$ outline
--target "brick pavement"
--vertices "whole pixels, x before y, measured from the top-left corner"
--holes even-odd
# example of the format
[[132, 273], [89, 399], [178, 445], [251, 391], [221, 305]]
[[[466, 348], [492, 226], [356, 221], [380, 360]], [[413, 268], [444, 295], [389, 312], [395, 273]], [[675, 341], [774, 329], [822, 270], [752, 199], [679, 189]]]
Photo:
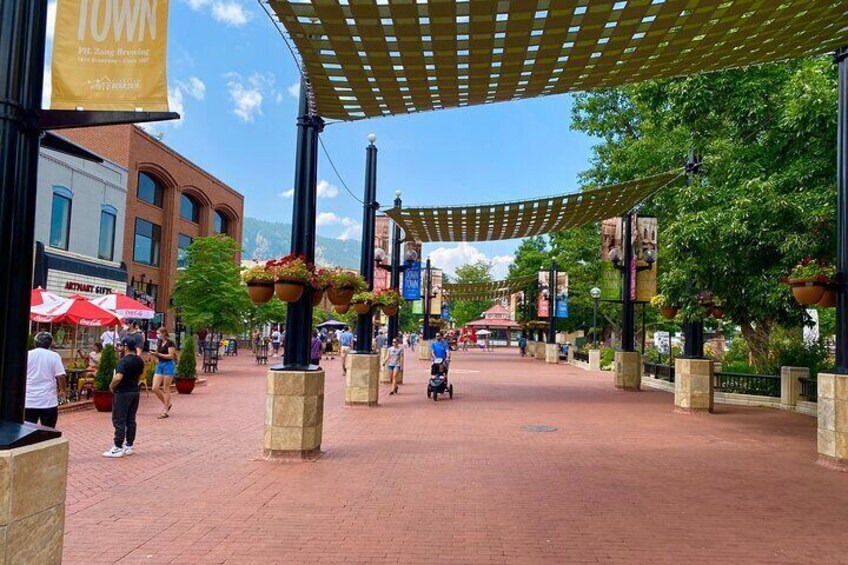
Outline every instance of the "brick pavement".
[[[62, 415], [59, 425], [71, 442], [64, 563], [228, 563], [636, 563], [848, 563], [848, 475], [815, 466], [815, 419], [769, 409], [719, 405], [715, 416], [674, 415], [671, 394], [657, 391], [629, 393], [613, 390], [611, 375], [517, 358], [515, 351], [457, 353], [452, 369], [457, 397], [435, 403], [425, 398], [425, 365], [407, 354], [408, 368], [400, 395], [389, 397], [383, 387], [378, 408], [345, 408], [338, 360], [327, 364], [323, 457], [316, 462], [267, 462], [260, 458], [264, 402], [264, 368], [257, 368], [248, 357], [222, 360], [221, 372], [190, 396], [176, 396], [172, 419], [155, 420], [159, 408], [153, 397], [142, 399], [137, 456], [111, 461], [100, 456], [111, 442], [109, 415], [91, 412]], [[536, 424], [558, 427], [554, 433], [533, 433], [520, 427]]]

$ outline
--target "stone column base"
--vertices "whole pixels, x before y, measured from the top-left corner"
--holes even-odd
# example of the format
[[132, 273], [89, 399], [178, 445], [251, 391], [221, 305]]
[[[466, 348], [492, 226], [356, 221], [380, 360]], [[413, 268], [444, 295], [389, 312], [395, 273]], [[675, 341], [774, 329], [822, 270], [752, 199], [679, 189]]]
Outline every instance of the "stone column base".
[[388, 348], [382, 348], [379, 353], [380, 353], [379, 362], [379, 383], [386, 383], [390, 382], [389, 374], [387, 368], [384, 363], [388, 355]]
[[534, 355], [535, 359], [540, 360], [545, 360], [546, 348], [547, 343], [541, 342], [537, 342], [534, 349]]
[[615, 388], [630, 391], [639, 391], [641, 388], [641, 376], [642, 372], [641, 355], [637, 352], [616, 351], [614, 359], [615, 361]]
[[[801, 384], [799, 378], [809, 378], [809, 368], [805, 367], [799, 367], [783, 366], [780, 373], [781, 379], [781, 405], [785, 408], [790, 408], [796, 406], [801, 394]], [[716, 366], [715, 372], [721, 372]]]
[[68, 441], [63, 438], [56, 438], [28, 446], [0, 451], [0, 527], [0, 563], [61, 563], [62, 559], [68, 455]]
[[356, 353], [349, 356], [350, 362], [350, 368], [347, 372], [345, 386], [345, 404], [351, 406], [378, 406], [379, 382], [379, 368], [380, 358], [379, 354]]
[[817, 444], [819, 456], [819, 463], [830, 468], [848, 471], [848, 375], [824, 373], [819, 373], [817, 377], [818, 395], [817, 406], [818, 418]]
[[420, 340], [417, 346], [418, 360], [423, 361], [430, 361], [431, 357], [430, 352], [430, 348], [431, 340]]
[[601, 354], [600, 350], [596, 349], [591, 349], [589, 352], [589, 369], [593, 371], [601, 371]]
[[552, 344], [546, 343], [544, 348], [545, 354], [545, 362], [548, 364], [559, 364], [559, 345], [555, 343]]
[[704, 359], [675, 359], [675, 394], [674, 399], [675, 411], [685, 413], [712, 413], [714, 405], [714, 382], [713, 361]]
[[313, 371], [277, 371], [271, 370], [267, 375], [265, 429], [263, 451], [266, 457], [276, 459], [298, 459], [314, 457], [319, 453], [322, 439], [324, 391], [325, 375], [323, 370]]

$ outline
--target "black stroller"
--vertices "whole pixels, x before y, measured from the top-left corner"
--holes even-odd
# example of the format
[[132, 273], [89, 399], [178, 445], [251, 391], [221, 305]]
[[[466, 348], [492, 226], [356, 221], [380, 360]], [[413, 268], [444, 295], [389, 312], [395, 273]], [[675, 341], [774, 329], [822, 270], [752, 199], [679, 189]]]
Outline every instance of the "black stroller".
[[448, 394], [449, 398], [453, 398], [453, 385], [448, 383], [448, 362], [444, 359], [436, 358], [431, 366], [431, 378], [428, 384], [427, 391], [428, 398], [432, 397], [433, 401], [437, 401], [439, 394]]

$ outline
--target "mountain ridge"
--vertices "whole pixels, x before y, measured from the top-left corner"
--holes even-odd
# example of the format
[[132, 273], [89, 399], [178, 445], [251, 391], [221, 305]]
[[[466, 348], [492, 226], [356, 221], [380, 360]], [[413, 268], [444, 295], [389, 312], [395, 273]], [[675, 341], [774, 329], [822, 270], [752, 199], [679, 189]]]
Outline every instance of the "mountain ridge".
[[[242, 253], [243, 260], [256, 260], [263, 261], [284, 256], [290, 252], [291, 234], [292, 227], [289, 223], [260, 220], [255, 218], [245, 217], [243, 222]], [[340, 266], [348, 268], [358, 268], [360, 259], [360, 242], [356, 240], [341, 240], [320, 236], [316, 237], [316, 264], [324, 266]]]

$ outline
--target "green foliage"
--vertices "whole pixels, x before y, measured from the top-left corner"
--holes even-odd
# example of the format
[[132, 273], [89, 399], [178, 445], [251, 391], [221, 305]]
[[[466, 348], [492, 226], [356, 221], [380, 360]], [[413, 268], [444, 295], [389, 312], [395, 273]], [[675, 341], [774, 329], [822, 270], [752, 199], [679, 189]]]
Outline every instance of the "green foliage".
[[287, 313], [287, 303], [276, 299], [273, 299], [267, 303], [262, 305], [257, 305], [250, 301], [246, 304], [247, 308], [244, 313], [244, 317], [247, 321], [250, 328], [262, 326], [266, 324], [282, 324], [285, 322]]
[[195, 379], [197, 376], [197, 365], [195, 344], [195, 340], [193, 336], [188, 336], [183, 343], [176, 369], [176, 377], [183, 379]]
[[177, 278], [173, 298], [183, 320], [191, 328], [206, 328], [214, 332], [235, 332], [242, 328], [246, 313], [250, 312], [251, 308], [245, 287], [241, 285], [240, 268], [235, 259], [238, 250], [236, 242], [228, 237], [220, 235], [217, 236], [196, 238], [187, 249], [187, 265]]
[[143, 381], [150, 385], [155, 374], [158, 362], [154, 359], [150, 359], [145, 363], [144, 370], [142, 378]]
[[602, 347], [600, 355], [600, 364], [602, 370], [612, 370], [614, 367], [615, 350], [610, 347]]
[[[451, 302], [450, 307], [451, 316], [459, 328], [470, 322], [479, 319], [484, 311], [491, 307], [495, 301], [491, 300], [477, 300], [475, 301], [459, 301]], [[484, 283], [493, 281], [491, 264], [482, 260], [477, 262], [460, 266], [455, 271], [454, 283], [459, 284]]]
[[116, 351], [113, 345], [109, 344], [103, 348], [97, 372], [96, 371], [94, 387], [98, 391], [108, 391], [118, 360]]

